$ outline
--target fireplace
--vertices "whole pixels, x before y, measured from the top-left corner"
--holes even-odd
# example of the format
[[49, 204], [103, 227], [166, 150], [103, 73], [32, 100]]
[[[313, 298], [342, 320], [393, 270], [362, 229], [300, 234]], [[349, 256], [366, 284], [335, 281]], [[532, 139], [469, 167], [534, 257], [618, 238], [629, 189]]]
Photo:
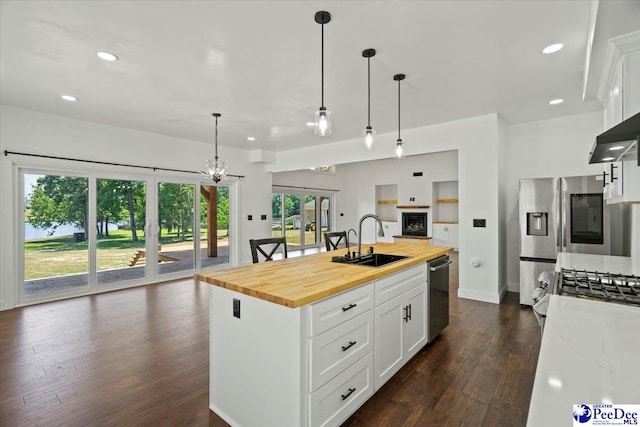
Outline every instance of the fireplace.
[[427, 212], [419, 213], [412, 213], [402, 212], [402, 235], [409, 236], [427, 236]]

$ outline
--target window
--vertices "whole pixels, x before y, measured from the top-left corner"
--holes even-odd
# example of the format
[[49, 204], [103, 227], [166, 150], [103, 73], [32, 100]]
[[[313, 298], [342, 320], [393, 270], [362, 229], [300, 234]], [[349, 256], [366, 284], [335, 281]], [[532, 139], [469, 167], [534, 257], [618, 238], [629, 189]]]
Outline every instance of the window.
[[154, 176], [140, 176], [136, 179], [94, 172], [58, 171], [19, 168], [23, 204], [21, 250], [21, 302], [28, 303], [84, 294], [104, 290], [188, 276], [196, 272], [229, 263], [229, 187], [203, 184], [197, 179], [160, 179]]
[[331, 201], [332, 195], [328, 193], [294, 192], [274, 192], [272, 194], [272, 237], [278, 237], [285, 236], [289, 247], [299, 248], [321, 246], [324, 241], [323, 233], [330, 231], [333, 214]]

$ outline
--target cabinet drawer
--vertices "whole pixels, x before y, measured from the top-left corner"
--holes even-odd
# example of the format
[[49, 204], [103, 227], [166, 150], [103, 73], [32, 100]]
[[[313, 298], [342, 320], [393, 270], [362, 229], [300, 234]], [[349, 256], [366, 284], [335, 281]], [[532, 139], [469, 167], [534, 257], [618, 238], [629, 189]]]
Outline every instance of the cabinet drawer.
[[419, 285], [427, 282], [427, 265], [424, 263], [420, 265], [400, 272], [375, 282], [375, 296], [376, 306], [384, 303], [414, 288]]
[[327, 299], [311, 305], [310, 335], [315, 336], [345, 321], [353, 318], [372, 308], [373, 304], [373, 284], [367, 284], [354, 289], [334, 296]]
[[312, 339], [310, 345], [310, 372], [309, 391], [314, 391], [373, 349], [373, 309], [368, 311], [325, 332]]
[[373, 351], [365, 356], [310, 396], [310, 423], [311, 427], [320, 426], [336, 426], [343, 422], [373, 394]]

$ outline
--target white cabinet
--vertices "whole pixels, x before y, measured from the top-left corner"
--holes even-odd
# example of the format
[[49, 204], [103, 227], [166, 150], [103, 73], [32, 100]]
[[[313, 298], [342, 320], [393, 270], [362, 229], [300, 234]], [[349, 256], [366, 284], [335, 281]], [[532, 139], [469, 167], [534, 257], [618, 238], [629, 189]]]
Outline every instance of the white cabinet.
[[432, 226], [433, 232], [432, 245], [439, 246], [450, 246], [455, 248], [453, 249], [458, 249], [458, 224], [440, 223], [434, 223]]
[[[608, 86], [603, 88], [604, 116], [605, 130], [609, 129], [624, 120], [640, 112], [640, 50], [629, 52], [620, 51], [621, 55], [611, 57], [619, 59], [615, 64], [610, 65], [611, 77], [608, 81]], [[640, 168], [636, 160], [623, 162], [607, 163], [603, 164], [603, 169], [605, 182], [604, 191], [604, 197], [607, 203], [628, 203], [640, 201]], [[637, 35], [631, 36], [637, 39]], [[619, 42], [625, 42], [621, 38]]]
[[426, 344], [427, 318], [427, 285], [426, 264], [406, 270], [375, 283], [376, 306], [374, 311], [375, 323], [375, 388], [378, 389], [389, 379], [421, 348]]

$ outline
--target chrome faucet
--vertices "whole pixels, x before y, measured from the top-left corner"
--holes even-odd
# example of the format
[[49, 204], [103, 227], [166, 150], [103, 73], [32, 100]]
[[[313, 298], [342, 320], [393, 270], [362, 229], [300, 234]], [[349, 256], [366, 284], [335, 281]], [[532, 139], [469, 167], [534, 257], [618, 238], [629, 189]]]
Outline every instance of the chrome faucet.
[[357, 239], [358, 235], [355, 229], [351, 228], [347, 231], [346, 242], [347, 251], [349, 251], [349, 246], [350, 248], [349, 241], [349, 236], [352, 231]]
[[374, 218], [378, 223], [379, 227], [378, 236], [380, 237], [384, 237], [384, 232], [382, 222], [380, 218], [376, 215], [372, 214], [363, 215], [359, 221], [359, 231], [357, 236], [358, 238], [358, 247], [357, 256], [359, 259], [362, 255], [361, 248], [362, 226], [363, 221], [367, 218]]

